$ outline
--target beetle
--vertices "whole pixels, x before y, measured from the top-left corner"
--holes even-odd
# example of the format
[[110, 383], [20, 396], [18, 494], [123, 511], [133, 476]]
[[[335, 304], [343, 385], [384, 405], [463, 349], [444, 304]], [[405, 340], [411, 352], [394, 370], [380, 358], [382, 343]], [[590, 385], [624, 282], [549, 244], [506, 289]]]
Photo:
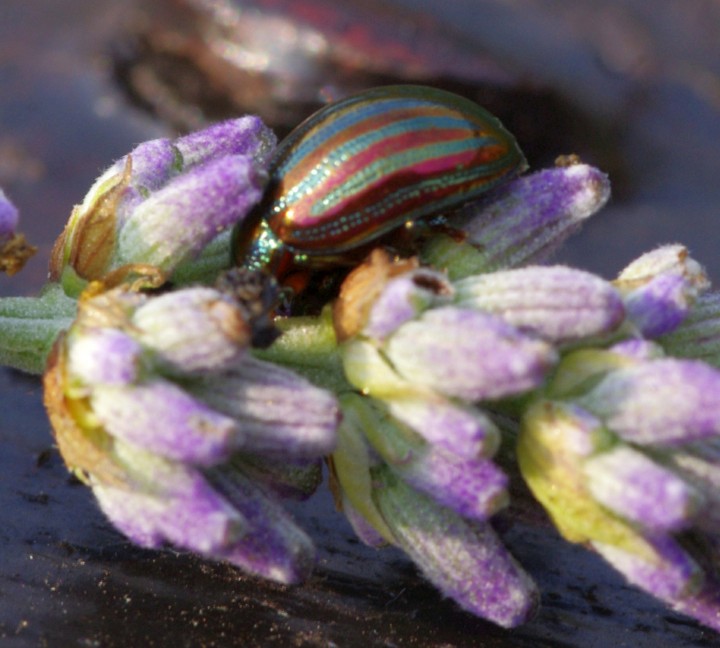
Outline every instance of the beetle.
[[525, 158], [514, 138], [497, 118], [471, 100], [443, 90], [413, 85], [375, 87], [326, 106], [305, 120], [279, 144], [269, 169], [269, 181], [261, 204], [233, 232], [233, 254], [236, 265], [268, 271], [281, 281], [293, 268], [302, 267], [313, 269], [346, 264], [354, 252], [390, 232], [421, 219], [451, 211], [526, 169]]

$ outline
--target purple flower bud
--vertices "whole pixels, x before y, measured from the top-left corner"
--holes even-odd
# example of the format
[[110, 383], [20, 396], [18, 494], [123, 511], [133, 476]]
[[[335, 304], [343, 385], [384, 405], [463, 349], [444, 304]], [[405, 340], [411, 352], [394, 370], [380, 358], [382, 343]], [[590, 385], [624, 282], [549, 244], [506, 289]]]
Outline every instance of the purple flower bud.
[[[264, 171], [275, 143], [274, 135], [254, 116], [219, 124], [176, 140], [158, 139], [143, 143], [113, 165], [94, 183], [81, 205], [75, 208], [64, 231], [54, 245], [50, 267], [51, 279], [60, 282], [68, 294], [77, 295], [88, 281], [96, 280], [125, 265], [152, 264], [170, 276], [178, 265], [194, 260], [221, 233], [232, 228], [258, 201], [267, 178]], [[217, 260], [212, 259], [206, 273], [217, 272]]]
[[11, 202], [0, 188], [0, 245], [8, 240], [12, 239], [15, 234], [19, 219], [19, 212], [12, 202]]
[[83, 382], [82, 390], [87, 391], [86, 385], [105, 385], [116, 386], [127, 385], [138, 379], [142, 365], [142, 347], [135, 339], [118, 329], [86, 329], [80, 334], [74, 334], [69, 344], [69, 364], [72, 368], [73, 376]]
[[684, 278], [677, 275], [668, 274], [657, 276], [639, 288], [627, 294], [625, 301], [628, 317], [646, 338], [655, 338], [666, 334], [677, 328], [687, 315], [691, 305], [687, 284]]
[[245, 355], [251, 339], [251, 328], [237, 304], [228, 296], [210, 288], [197, 287], [163, 294], [146, 302], [135, 311], [130, 319], [139, 343], [152, 350], [153, 362], [176, 373], [187, 375], [228, 368], [240, 362]]
[[156, 379], [139, 385], [111, 386], [95, 385], [92, 390], [91, 405], [94, 413], [109, 434], [171, 459], [202, 465], [212, 465], [228, 457], [240, 444], [242, 430], [237, 421], [214, 410], [206, 404], [193, 397], [180, 387], [167, 381]]
[[583, 470], [587, 478], [588, 489], [596, 501], [630, 521], [652, 532], [673, 532], [688, 527], [704, 501], [699, 492], [677, 474], [657, 463], [644, 454], [627, 446], [621, 445], [584, 461]]
[[93, 485], [93, 491], [104, 513], [108, 516], [115, 526], [135, 543], [148, 548], [156, 548], [167, 542], [206, 555], [213, 555], [229, 543], [235, 542], [246, 532], [247, 524], [241, 515], [220, 495], [212, 488], [199, 472], [179, 464], [165, 462], [155, 459], [152, 463], [155, 475], [154, 483], [142, 485], [136, 482], [133, 488], [116, 487], [98, 483]]
[[659, 359], [612, 371], [588, 393], [576, 399], [579, 404], [604, 419], [608, 427], [629, 442], [653, 445], [676, 445], [720, 434], [720, 372], [701, 362], [670, 359]]
[[301, 582], [308, 577], [315, 563], [315, 550], [312, 541], [295, 523], [279, 503], [267, 496], [264, 490], [231, 466], [225, 465], [206, 472], [206, 479], [227, 499], [247, 523], [247, 531], [237, 543], [227, 543], [217, 555], [242, 568], [246, 571], [280, 583], [293, 584]]
[[608, 544], [593, 542], [593, 546], [612, 566], [623, 574], [630, 582], [660, 599], [671, 602], [695, 594], [702, 585], [703, 579], [702, 570], [680, 545], [670, 537], [661, 535], [655, 538], [645, 538], [653, 550], [652, 556], [642, 556]]
[[[377, 401], [363, 396], [345, 396], [342, 401], [344, 415], [354, 417], [360, 424], [365, 438], [377, 455], [402, 479], [414, 488], [426, 494], [440, 504], [448, 507], [464, 517], [485, 520], [507, 504], [507, 476], [489, 460], [479, 456], [465, 457], [450, 452], [440, 445], [427, 443], [411, 429], [407, 428], [388, 416], [384, 406]], [[446, 429], [445, 434], [450, 437], [453, 433], [453, 429]]]
[[423, 260], [438, 268], [446, 269], [453, 279], [504, 268], [543, 262], [572, 234], [579, 229], [583, 221], [604, 206], [610, 195], [610, 188], [607, 176], [594, 168], [581, 163], [569, 166], [547, 169], [520, 177], [503, 185], [469, 207], [453, 221], [453, 226], [465, 233], [468, 239], [460, 246], [455, 238], [448, 236], [434, 237], [423, 252]]
[[241, 155], [254, 158], [257, 162], [263, 166], [267, 164], [276, 144], [276, 139], [274, 133], [264, 125], [257, 116], [246, 116], [241, 118], [224, 121], [212, 125], [204, 129], [184, 136], [176, 140], [175, 144], [182, 156], [184, 166], [190, 166], [202, 163], [208, 160], [231, 155]]
[[695, 296], [708, 289], [710, 285], [706, 273], [700, 264], [690, 257], [688, 249], [679, 244], [662, 246], [642, 255], [628, 265], [619, 275], [615, 283], [622, 291], [630, 291], [662, 275], [672, 275], [682, 277], [685, 281], [689, 291]]
[[290, 371], [276, 365], [248, 357], [234, 368], [187, 384], [188, 391], [215, 410], [237, 421], [242, 434], [235, 447], [249, 452], [294, 457], [313, 457], [331, 452], [335, 445], [335, 433], [340, 417], [337, 403], [333, 396]]
[[456, 290], [455, 303], [462, 307], [482, 310], [501, 316], [505, 321], [522, 330], [532, 332], [552, 342], [563, 343], [606, 334], [618, 327], [625, 315], [622, 299], [616, 289], [609, 283], [591, 273], [560, 266], [548, 267], [533, 266], [524, 268], [471, 276], [453, 283]]
[[116, 527], [136, 543], [146, 547], [158, 547], [167, 542], [217, 560], [226, 560], [251, 573], [286, 584], [298, 582], [308, 575], [314, 561], [314, 549], [310, 540], [295, 524], [279, 505], [233, 467], [214, 468], [205, 474], [181, 464], [165, 461], [119, 444], [117, 449], [131, 472], [132, 481], [126, 488], [93, 482], [93, 490], [102, 509]]
[[362, 332], [366, 336], [379, 341], [383, 340], [404, 323], [416, 317], [428, 308], [448, 301], [454, 289], [444, 275], [424, 268], [418, 268], [388, 281], [380, 294], [373, 304]]
[[677, 611], [692, 617], [716, 631], [720, 631], [720, 584], [712, 574], [704, 574], [696, 562], [679, 544], [669, 537], [660, 536], [652, 540], [655, 553], [650, 559], [611, 546], [594, 543], [594, 548], [632, 583], [667, 603]]
[[389, 398], [385, 401], [389, 412], [394, 418], [411, 428], [428, 442], [466, 459], [474, 459], [481, 456], [490, 457], [494, 455], [500, 443], [500, 435], [494, 424], [478, 409], [453, 402], [441, 396], [421, 395]]
[[389, 338], [384, 348], [387, 357], [398, 373], [406, 380], [414, 384], [433, 389], [445, 395], [472, 401], [496, 399], [529, 391], [540, 385], [547, 372], [558, 360], [555, 351], [547, 343], [525, 336], [496, 316], [456, 307], [442, 307], [425, 312], [419, 319], [406, 323]]
[[534, 584], [505, 548], [489, 524], [464, 520], [449, 509], [438, 505], [429, 498], [408, 487], [386, 468], [376, 470], [374, 475], [376, 483], [375, 496], [381, 511], [401, 547], [414, 561], [430, 581], [445, 595], [453, 599], [464, 609], [504, 627], [514, 627], [526, 621], [535, 611], [538, 601], [538, 594]]
[[140, 262], [150, 264], [168, 272], [180, 262], [199, 253], [219, 232], [231, 227], [242, 218], [260, 198], [265, 179], [250, 158], [237, 155], [213, 160], [176, 177], [163, 188], [153, 193], [129, 215], [119, 235], [116, 265]]
[[439, 504], [448, 508], [465, 518], [483, 521], [489, 518], [507, 505], [509, 497], [506, 490], [508, 482], [507, 476], [489, 459], [470, 459], [459, 457], [439, 447], [428, 445], [424, 448], [414, 453], [411, 459], [391, 467], [407, 484], [429, 496]]
[[0, 271], [11, 276], [21, 270], [28, 259], [34, 255], [37, 250], [34, 246], [29, 245], [25, 239], [24, 235], [16, 231], [19, 219], [19, 212], [12, 202], [7, 197], [0, 188]]

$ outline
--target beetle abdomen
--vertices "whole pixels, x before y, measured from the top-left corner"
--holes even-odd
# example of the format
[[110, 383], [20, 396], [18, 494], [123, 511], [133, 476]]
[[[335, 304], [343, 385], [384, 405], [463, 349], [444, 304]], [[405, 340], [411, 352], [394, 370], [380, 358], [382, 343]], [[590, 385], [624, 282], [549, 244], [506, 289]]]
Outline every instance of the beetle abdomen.
[[445, 91], [417, 86], [388, 86], [374, 89], [328, 106], [307, 119], [281, 143], [272, 166], [265, 218], [273, 231], [287, 247], [311, 256], [328, 256], [362, 245], [407, 222], [455, 208], [525, 168], [525, 160], [513, 137], [495, 117], [471, 101]]

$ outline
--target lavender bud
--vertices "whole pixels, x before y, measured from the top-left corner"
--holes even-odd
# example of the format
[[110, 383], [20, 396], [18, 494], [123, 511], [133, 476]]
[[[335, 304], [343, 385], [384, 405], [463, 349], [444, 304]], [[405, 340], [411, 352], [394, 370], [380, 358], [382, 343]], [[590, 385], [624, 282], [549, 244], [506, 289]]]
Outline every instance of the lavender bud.
[[116, 265], [141, 262], [153, 265], [168, 273], [182, 261], [197, 254], [220, 232], [231, 227], [245, 216], [259, 200], [266, 178], [249, 158], [237, 155], [210, 161], [178, 176], [161, 189], [153, 193], [133, 210], [119, 233]]
[[434, 236], [422, 252], [423, 261], [437, 268], [445, 269], [452, 279], [500, 269], [544, 262], [569, 236], [579, 229], [583, 221], [604, 206], [611, 194], [607, 176], [598, 170], [585, 164], [577, 164], [569, 166], [547, 169], [512, 180], [471, 205], [452, 222], [468, 238], [460, 245], [454, 237]]
[[593, 546], [612, 566], [623, 574], [630, 582], [664, 601], [674, 601], [696, 593], [703, 583], [703, 573], [695, 561], [671, 537], [659, 536], [647, 541], [652, 545], [653, 552], [651, 556], [638, 555], [615, 546], [593, 541]]
[[385, 402], [389, 412], [395, 419], [411, 428], [429, 443], [460, 457], [471, 459], [479, 457], [490, 457], [494, 455], [500, 443], [500, 433], [490, 419], [476, 408], [453, 402], [441, 396], [428, 394], [415, 396], [410, 395], [391, 398]]
[[19, 220], [19, 212], [15, 206], [6, 196], [4, 192], [0, 188], [0, 244], [4, 243], [14, 236]]
[[228, 368], [240, 362], [245, 355], [253, 332], [236, 302], [229, 297], [213, 289], [199, 287], [166, 293], [146, 302], [133, 313], [130, 321], [135, 330], [138, 341], [153, 352], [153, 359], [156, 364], [175, 373], [187, 375]]
[[532, 266], [524, 268], [471, 276], [454, 283], [456, 304], [462, 307], [482, 310], [498, 315], [514, 326], [524, 331], [529, 331], [555, 343], [564, 343], [606, 334], [618, 327], [625, 315], [622, 299], [617, 291], [609, 283], [590, 273], [561, 266], [548, 267]]
[[557, 357], [552, 347], [541, 341], [525, 336], [496, 316], [454, 307], [443, 307], [424, 312], [419, 319], [406, 323], [390, 337], [384, 347], [384, 352], [399, 375], [414, 384], [429, 388], [451, 397], [457, 397], [469, 401], [501, 398], [529, 391], [540, 385], [549, 369], [555, 364]]
[[588, 489], [596, 501], [628, 520], [652, 532], [673, 532], [688, 527], [704, 502], [702, 496], [687, 482], [672, 471], [660, 465], [641, 452], [621, 445], [584, 461], [583, 469], [587, 479]]
[[24, 235], [16, 231], [19, 219], [19, 211], [0, 188], [0, 271], [11, 276], [21, 270], [28, 259], [34, 255], [37, 249], [26, 242]]
[[536, 586], [504, 547], [488, 523], [471, 523], [407, 486], [387, 469], [377, 469], [373, 474], [377, 484], [375, 496], [383, 516], [391, 527], [397, 542], [421, 569], [426, 577], [447, 596], [451, 597], [464, 609], [504, 627], [514, 627], [526, 621], [535, 611], [538, 601]]
[[192, 166], [213, 159], [229, 155], [241, 155], [251, 157], [259, 164], [263, 166], [267, 165], [276, 145], [276, 138], [273, 132], [263, 124], [259, 117], [253, 116], [244, 117], [216, 123], [202, 130], [180, 137], [174, 142], [181, 155], [185, 166]]
[[147, 264], [154, 265], [169, 276], [178, 266], [195, 258], [222, 232], [230, 229], [243, 218], [259, 199], [267, 178], [264, 170], [274, 143], [274, 137], [257, 118], [249, 117], [220, 124], [176, 140], [159, 139], [143, 143], [108, 169], [93, 185], [82, 203], [74, 209], [64, 231], [54, 245], [50, 267], [51, 280], [60, 282], [68, 294], [78, 296], [88, 281], [101, 279], [110, 272], [127, 265]]
[[695, 296], [708, 289], [710, 284], [705, 272], [700, 264], [690, 257], [688, 249], [679, 244], [662, 246], [642, 255], [632, 262], [619, 274], [615, 283], [623, 292], [628, 292], [651, 281], [658, 276], [671, 275], [683, 278], [689, 290]]
[[720, 372], [701, 362], [672, 359], [659, 359], [611, 371], [593, 388], [586, 394], [577, 398], [577, 403], [602, 418], [611, 429], [627, 441], [651, 445], [676, 445], [720, 434], [720, 402], [716, 396], [720, 391]]

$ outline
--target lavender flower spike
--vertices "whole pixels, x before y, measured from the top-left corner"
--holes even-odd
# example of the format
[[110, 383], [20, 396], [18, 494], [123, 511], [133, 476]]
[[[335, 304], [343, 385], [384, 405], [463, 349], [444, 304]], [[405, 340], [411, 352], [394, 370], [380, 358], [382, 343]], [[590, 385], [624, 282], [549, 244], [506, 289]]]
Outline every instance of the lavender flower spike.
[[[80, 299], [77, 319], [57, 342], [45, 376], [45, 401], [58, 445], [68, 466], [92, 487], [101, 506], [113, 523], [135, 542], [152, 548], [168, 542], [218, 560], [227, 560], [249, 572], [289, 584], [306, 577], [315, 556], [311, 542], [282, 509], [272, 493], [307, 494], [317, 483], [317, 460], [334, 448], [339, 412], [334, 397], [287, 370], [252, 358], [248, 349], [259, 325], [265, 331], [267, 315], [256, 317], [267, 304], [235, 300], [235, 293], [200, 287], [150, 296], [122, 287], [101, 292], [98, 281]], [[226, 287], [239, 286], [228, 279]]]
[[593, 167], [579, 163], [544, 170], [523, 176], [507, 183], [453, 217], [452, 226], [465, 234], [466, 238], [462, 244], [457, 243], [457, 237], [441, 235], [432, 238], [422, 253], [423, 261], [437, 268], [445, 269], [453, 280], [482, 272], [543, 262], [572, 234], [578, 230], [583, 221], [603, 207], [611, 194], [607, 176]]

